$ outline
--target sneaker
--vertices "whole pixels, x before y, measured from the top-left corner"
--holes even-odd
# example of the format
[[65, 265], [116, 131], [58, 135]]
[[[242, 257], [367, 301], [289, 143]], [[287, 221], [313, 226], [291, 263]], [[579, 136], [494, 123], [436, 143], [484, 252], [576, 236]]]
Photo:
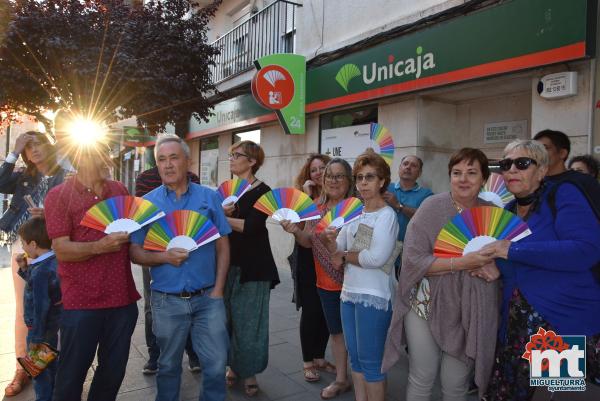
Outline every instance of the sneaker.
[[152, 361], [148, 361], [143, 367], [142, 372], [143, 374], [148, 375], [152, 375], [157, 373], [158, 371], [158, 367], [157, 362]]
[[197, 373], [201, 371], [202, 369], [200, 365], [199, 361], [189, 361], [188, 370], [193, 373]]

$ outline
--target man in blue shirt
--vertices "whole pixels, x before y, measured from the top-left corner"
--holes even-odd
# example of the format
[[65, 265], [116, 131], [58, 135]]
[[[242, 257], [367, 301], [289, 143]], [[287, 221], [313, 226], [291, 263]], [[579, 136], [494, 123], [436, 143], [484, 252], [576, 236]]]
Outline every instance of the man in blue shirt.
[[[399, 225], [398, 240], [403, 242], [405, 236], [408, 223], [410, 219], [414, 214], [425, 198], [434, 194], [430, 189], [421, 187], [417, 182], [422, 172], [423, 162], [420, 158], [414, 155], [407, 155], [402, 158], [398, 172], [399, 176], [399, 182], [389, 184], [388, 191], [384, 194], [384, 198], [387, 202], [396, 212]], [[401, 261], [401, 254], [396, 261], [396, 269], [399, 268]]]
[[231, 232], [216, 192], [188, 180], [187, 173], [190, 162], [190, 151], [186, 143], [174, 134], [159, 137], [155, 146], [155, 157], [163, 184], [143, 197], [168, 214], [177, 210], [193, 210], [204, 215], [214, 223], [220, 234], [220, 238], [191, 252], [176, 248], [163, 252], [145, 251], [143, 245], [148, 226], [132, 234], [130, 252], [132, 261], [143, 266], [151, 266], [151, 303], [153, 318], [153, 331], [160, 349], [157, 379], [157, 401], [178, 401], [181, 381], [181, 361], [188, 334], [191, 335], [193, 347], [203, 367], [203, 388], [200, 399], [208, 401], [224, 401], [226, 396], [225, 381], [225, 368], [229, 346], [223, 292], [229, 265], [229, 244], [227, 235]]

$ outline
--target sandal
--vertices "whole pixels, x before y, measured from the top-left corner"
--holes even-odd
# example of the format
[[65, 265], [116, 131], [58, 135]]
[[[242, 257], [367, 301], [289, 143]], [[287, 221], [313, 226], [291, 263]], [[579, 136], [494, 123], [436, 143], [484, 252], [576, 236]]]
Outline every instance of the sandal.
[[303, 367], [303, 370], [304, 380], [308, 382], [316, 382], [320, 380], [320, 375], [316, 367], [313, 365], [314, 366], [307, 367]]
[[321, 365], [317, 364], [315, 364], [315, 365], [318, 370], [333, 374], [336, 374], [337, 372], [336, 366], [332, 364], [328, 361]]
[[351, 384], [347, 382], [339, 382], [335, 381], [320, 391], [320, 395], [322, 399], [332, 399], [350, 390], [351, 390]]
[[254, 384], [244, 384], [244, 388], [246, 396], [251, 397], [252, 397], [256, 396], [259, 390], [259, 387], [257, 383], [252, 383]]
[[14, 377], [12, 381], [8, 385], [5, 389], [5, 396], [9, 397], [14, 396], [20, 393], [23, 389], [30, 381], [30, 379], [26, 372], [22, 369], [17, 369]]

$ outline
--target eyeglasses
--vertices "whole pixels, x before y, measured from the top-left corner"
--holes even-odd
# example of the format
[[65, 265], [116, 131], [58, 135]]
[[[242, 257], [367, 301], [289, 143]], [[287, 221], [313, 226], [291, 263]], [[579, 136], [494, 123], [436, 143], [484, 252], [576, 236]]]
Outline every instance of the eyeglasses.
[[338, 182], [343, 180], [347, 176], [344, 174], [338, 174], [336, 175], [325, 175], [324, 178], [329, 181], [331, 181]]
[[241, 153], [238, 152], [228, 153], [228, 159], [231, 160], [238, 160], [240, 156], [241, 157], [245, 157], [249, 159], [251, 158], [248, 155]]
[[518, 157], [520, 158], [512, 159], [508, 158], [498, 161], [499, 166], [502, 171], [509, 171], [514, 163], [518, 170], [524, 170], [528, 169], [531, 164], [538, 165], [537, 161], [531, 158], [525, 157]]
[[363, 175], [362, 174], [356, 175], [355, 178], [356, 183], [359, 183], [363, 181], [364, 180], [369, 183], [374, 181], [374, 180], [378, 178], [379, 177], [375, 174], [369, 174], [371, 173]]

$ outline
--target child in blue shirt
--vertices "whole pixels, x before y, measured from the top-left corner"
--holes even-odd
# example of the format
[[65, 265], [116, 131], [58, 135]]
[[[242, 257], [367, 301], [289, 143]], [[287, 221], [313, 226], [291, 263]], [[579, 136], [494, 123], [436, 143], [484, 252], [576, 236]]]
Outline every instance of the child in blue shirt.
[[[57, 260], [51, 248], [51, 241], [48, 237], [44, 218], [32, 218], [25, 222], [18, 231], [23, 249], [27, 253], [16, 256], [19, 267], [19, 274], [26, 282], [24, 293], [24, 320], [28, 330], [27, 341], [28, 351], [38, 349], [43, 342], [53, 348], [57, 347], [59, 323], [62, 307], [60, 286], [57, 271]], [[52, 361], [39, 375], [34, 378], [34, 387], [36, 395], [36, 401], [51, 401], [56, 373], [56, 361]], [[26, 257], [30, 258], [29, 262]]]

